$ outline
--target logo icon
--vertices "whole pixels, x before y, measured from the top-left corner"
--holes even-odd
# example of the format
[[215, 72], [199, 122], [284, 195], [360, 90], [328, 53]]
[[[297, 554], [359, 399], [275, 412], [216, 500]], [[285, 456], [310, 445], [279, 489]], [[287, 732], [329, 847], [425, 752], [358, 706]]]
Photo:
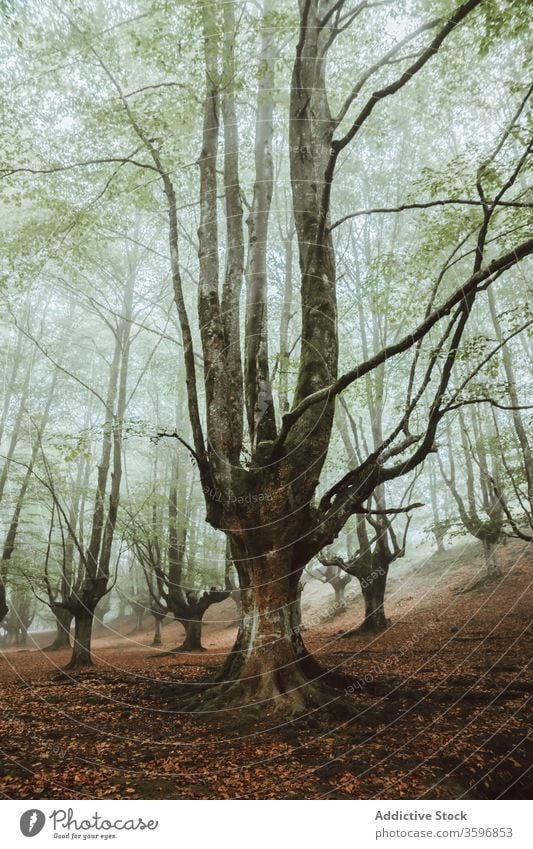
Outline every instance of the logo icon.
[[22, 814], [20, 821], [20, 829], [23, 835], [27, 837], [33, 837], [40, 833], [45, 824], [46, 818], [44, 813], [37, 809], [30, 809]]

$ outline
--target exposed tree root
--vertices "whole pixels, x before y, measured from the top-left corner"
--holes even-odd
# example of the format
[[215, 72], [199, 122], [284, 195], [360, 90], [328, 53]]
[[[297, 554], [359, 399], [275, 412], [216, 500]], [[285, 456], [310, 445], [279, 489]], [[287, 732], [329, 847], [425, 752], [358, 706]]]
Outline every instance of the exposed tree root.
[[208, 650], [203, 647], [190, 647], [183, 643], [182, 645], [166, 651], [157, 653], [149, 656], [150, 659], [158, 659], [166, 657], [173, 656], [180, 653], [188, 653], [190, 654], [203, 653]]
[[179, 710], [202, 713], [216, 713], [223, 720], [230, 711], [234, 722], [237, 711], [238, 722], [256, 721], [258, 717], [266, 713], [287, 719], [318, 710], [347, 716], [353, 714], [354, 706], [348, 695], [351, 681], [345, 675], [325, 670], [309, 656], [288, 665], [272, 670], [264, 670], [247, 676], [245, 663], [240, 677], [228, 680], [224, 675], [225, 664], [215, 678], [202, 684], [181, 685], [179, 691]]
[[89, 679], [94, 680], [101, 678], [95, 667], [91, 666], [85, 666], [83, 667], [65, 667], [57, 672], [52, 679], [53, 680], [64, 683], [75, 683], [84, 681]]
[[63, 668], [64, 671], [83, 670], [90, 669], [93, 665], [92, 660], [88, 659], [83, 661], [79, 660], [70, 660]]
[[198, 646], [192, 647], [188, 646], [185, 642], [182, 645], [175, 648], [170, 652], [171, 654], [180, 653], [203, 653], [208, 650], [202, 646]]

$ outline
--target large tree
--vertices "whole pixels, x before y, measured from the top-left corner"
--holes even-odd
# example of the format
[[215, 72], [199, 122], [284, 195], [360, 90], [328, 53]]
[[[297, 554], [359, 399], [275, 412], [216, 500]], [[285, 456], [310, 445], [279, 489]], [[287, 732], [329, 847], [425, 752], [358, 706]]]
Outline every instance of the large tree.
[[[432, 451], [447, 389], [474, 300], [491, 282], [533, 251], [533, 240], [526, 240], [490, 258], [485, 250], [493, 217], [505, 201], [525, 161], [526, 150], [522, 149], [503, 185], [488, 196], [484, 174], [507, 140], [526, 103], [530, 92], [486, 162], [480, 163], [477, 179], [479, 221], [474, 235], [473, 266], [465, 266], [461, 283], [443, 298], [437, 284], [428, 296], [423, 316], [403, 337], [338, 377], [335, 250], [330, 210], [340, 156], [356, 143], [362, 129], [388, 100], [410, 83], [481, 3], [473, 0], [416, 28], [364, 72], [335, 115], [331, 110], [327, 82], [328, 54], [340, 33], [364, 12], [365, 3], [353, 10], [346, 3], [300, 0], [300, 30], [291, 82], [289, 125], [290, 167], [293, 212], [298, 242], [301, 283], [301, 342], [297, 382], [291, 408], [277, 428], [272, 403], [263, 389], [269, 385], [268, 363], [267, 280], [259, 270], [248, 289], [245, 349], [256, 348], [253, 358], [248, 352], [246, 381], [241, 378], [238, 308], [240, 277], [232, 246], [243, 241], [228, 231], [239, 224], [237, 153], [233, 112], [234, 102], [230, 79], [232, 60], [232, 22], [225, 19], [225, 40], [219, 39], [217, 13], [207, 4], [203, 6], [206, 77], [200, 172], [199, 285], [198, 308], [204, 368], [206, 432], [202, 429], [192, 346], [183, 304], [178, 262], [174, 266], [175, 284], [189, 362], [188, 385], [195, 454], [204, 484], [208, 521], [228, 534], [242, 592], [243, 621], [234, 648], [218, 677], [221, 686], [210, 693], [215, 703], [271, 700], [279, 707], [300, 709], [321, 700], [324, 677], [303, 646], [298, 619], [298, 586], [304, 565], [338, 534], [351, 514], [365, 511], [365, 503], [379, 486], [415, 468]], [[350, 385], [394, 357], [414, 349], [410, 387], [402, 417], [378, 446], [316, 501], [316, 494], [331, 438], [335, 398]], [[219, 233], [217, 164], [221, 124], [224, 128], [224, 182], [227, 210], [226, 273], [222, 292], [219, 287]], [[351, 116], [367, 81], [391, 62], [401, 61], [402, 70], [370, 94]], [[263, 181], [268, 146], [262, 124], [256, 131], [256, 175]], [[422, 397], [430, 397], [423, 432], [412, 434], [409, 425]], [[247, 467], [240, 462], [245, 407], [249, 412], [251, 459]], [[419, 352], [426, 339], [431, 339], [433, 350], [418, 376]], [[171, 252], [176, 251], [172, 198], [170, 194]], [[227, 75], [219, 74], [217, 48], [228, 64]]]
[[[510, 113], [490, 122], [461, 175], [469, 190], [448, 192], [448, 181], [434, 179], [423, 197], [363, 209], [352, 199], [348, 210], [342, 169], [362, 167], [361, 149], [368, 145], [367, 159], [388, 161], [380, 139], [367, 142], [376, 127], [394, 132], [392, 113], [444, 108], [434, 66], [457, 91], [464, 89], [463, 112], [476, 124], [479, 108], [469, 103], [465, 67], [474, 78], [476, 60], [502, 38], [518, 38], [523, 21], [516, 3], [473, 0], [454, 6], [448, 1], [403, 3], [400, 19], [390, 15], [387, 2], [350, 4], [347, 0], [299, 0], [298, 9], [264, 0], [260, 16], [254, 8], [243, 25], [232, 2], [216, 5], [202, 1], [172, 11], [190, 29], [190, 44], [158, 53], [160, 18], [146, 41], [111, 42], [114, 28], [100, 13], [60, 12], [66, 35], [95, 73], [84, 74], [83, 97], [107, 94], [97, 102], [98, 140], [64, 161], [9, 165], [4, 173], [9, 182], [66, 175], [86, 189], [82, 175], [106, 175], [98, 197], [128, 170], [159, 186], [166, 214], [169, 265], [181, 333], [190, 427], [176, 431], [198, 465], [209, 524], [227, 534], [241, 589], [242, 620], [235, 646], [206, 697], [216, 705], [268, 702], [285, 711], [323, 702], [326, 677], [302, 644], [299, 619], [299, 580], [307, 562], [333, 541], [353, 514], [370, 515], [381, 487], [416, 469], [435, 448], [438, 426], [447, 410], [449, 386], [476, 300], [495, 281], [533, 252], [533, 239], [520, 239], [529, 205], [519, 186], [532, 144], [524, 121], [532, 89], [514, 85]], [[370, 356], [346, 364], [346, 340], [339, 337], [337, 302], [343, 227], [360, 216], [416, 214], [426, 208], [456, 213], [452, 239], [437, 219], [431, 253], [410, 280], [415, 302], [394, 342], [386, 338]], [[399, 364], [407, 375], [401, 407], [383, 416], [383, 436], [335, 483], [329, 463], [336, 400], [343, 392], [353, 409], [353, 387], [367, 375]], [[286, 385], [287, 315], [282, 317], [280, 338], [283, 381], [279, 416], [271, 386], [272, 329], [268, 317], [273, 269], [268, 257], [278, 238], [272, 223], [272, 198], [287, 197], [297, 245], [300, 282], [298, 358], [294, 387]], [[294, 43], [288, 105], [274, 100], [277, 29]], [[253, 79], [254, 121], [241, 102], [245, 63], [256, 47], [257, 71]], [[289, 166], [274, 167], [273, 149], [276, 127], [283, 137]], [[191, 185], [197, 189], [198, 239], [188, 206]], [[190, 143], [197, 132], [198, 184], [190, 169]], [[176, 136], [175, 103], [179, 106], [181, 145]], [[196, 297], [196, 321], [191, 320], [193, 293]], [[93, 114], [86, 124], [89, 136], [95, 125]], [[197, 248], [198, 262], [191, 268], [191, 254]], [[358, 33], [372, 31], [368, 43]], [[165, 35], [176, 33], [174, 19]], [[453, 53], [461, 44], [461, 62]], [[243, 206], [248, 208], [246, 236]]]

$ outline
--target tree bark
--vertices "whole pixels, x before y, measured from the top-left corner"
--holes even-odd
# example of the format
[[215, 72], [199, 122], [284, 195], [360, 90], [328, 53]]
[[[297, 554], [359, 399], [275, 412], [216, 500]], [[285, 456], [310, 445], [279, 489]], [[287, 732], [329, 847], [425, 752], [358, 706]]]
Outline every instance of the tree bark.
[[381, 566], [376, 569], [374, 577], [370, 576], [367, 580], [361, 580], [361, 587], [365, 605], [365, 618], [362, 624], [358, 630], [361, 632], [378, 632], [387, 628], [390, 624], [390, 620], [385, 617], [384, 604], [388, 567]]
[[53, 651], [71, 647], [70, 634], [70, 630], [73, 617], [71, 611], [63, 607], [58, 606], [52, 608], [56, 621], [56, 635], [54, 640], [50, 646], [45, 647], [44, 651]]
[[202, 618], [196, 619], [192, 618], [185, 620], [179, 619], [185, 630], [185, 639], [181, 646], [176, 650], [182, 652], [188, 652], [205, 651], [201, 643], [202, 631]]
[[[241, 587], [242, 619], [235, 644], [215, 680], [210, 702], [228, 708], [233, 706], [266, 708], [277, 711], [298, 713], [310, 706], [323, 703], [324, 697], [320, 683], [314, 680], [324, 675], [324, 671], [308, 654], [301, 639], [300, 581], [304, 565], [295, 565], [292, 551], [285, 549], [274, 551], [253, 554], [250, 544], [252, 539], [248, 538], [245, 545], [232, 545], [234, 559], [239, 575]], [[209, 700], [209, 692], [201, 701]]]
[[334, 602], [336, 611], [341, 612], [346, 609], [345, 592], [348, 581], [344, 580], [347, 576], [339, 577], [329, 581], [334, 591], [335, 596], [335, 600]]
[[500, 577], [502, 573], [497, 559], [496, 548], [496, 543], [489, 539], [485, 538], [482, 541], [487, 577], [489, 579]]
[[[519, 408], [520, 404], [510, 347], [507, 343], [502, 348], [502, 360], [507, 383], [507, 389], [513, 409], [511, 413], [514, 426], [522, 454], [527, 487], [529, 506], [533, 516], [533, 457], [527, 432]], [[488, 294], [488, 302], [492, 320], [498, 340], [501, 344], [503, 338], [502, 326], [497, 311], [494, 292], [489, 287]]]
[[260, 55], [260, 77], [258, 89], [255, 146], [255, 179], [252, 206], [248, 220], [249, 236], [247, 279], [247, 295], [245, 349], [245, 381], [248, 422], [252, 446], [262, 441], [275, 439], [276, 431], [269, 367], [267, 306], [268, 302], [267, 287], [268, 274], [267, 267], [268, 227], [273, 188], [273, 167], [272, 154], [274, 73], [276, 53], [272, 29], [268, 18], [272, 13], [272, 0], [263, 0], [263, 22]]
[[75, 623], [74, 639], [72, 656], [65, 669], [70, 670], [92, 665], [91, 644], [92, 630], [94, 614], [94, 608], [85, 607], [76, 611], [74, 615]]
[[161, 623], [163, 616], [157, 613], [152, 612], [154, 619], [154, 635], [152, 643], [152, 646], [162, 646]]

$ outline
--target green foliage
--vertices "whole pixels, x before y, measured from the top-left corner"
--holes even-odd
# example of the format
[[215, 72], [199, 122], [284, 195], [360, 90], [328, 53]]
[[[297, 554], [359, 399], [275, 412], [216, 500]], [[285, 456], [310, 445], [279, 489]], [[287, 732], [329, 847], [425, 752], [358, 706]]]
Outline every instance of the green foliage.
[[481, 11], [484, 27], [484, 32], [479, 44], [479, 51], [482, 56], [488, 55], [491, 49], [502, 39], [517, 39], [530, 33], [531, 20], [530, 15], [531, 9], [528, 0], [489, 0], [481, 5]]

